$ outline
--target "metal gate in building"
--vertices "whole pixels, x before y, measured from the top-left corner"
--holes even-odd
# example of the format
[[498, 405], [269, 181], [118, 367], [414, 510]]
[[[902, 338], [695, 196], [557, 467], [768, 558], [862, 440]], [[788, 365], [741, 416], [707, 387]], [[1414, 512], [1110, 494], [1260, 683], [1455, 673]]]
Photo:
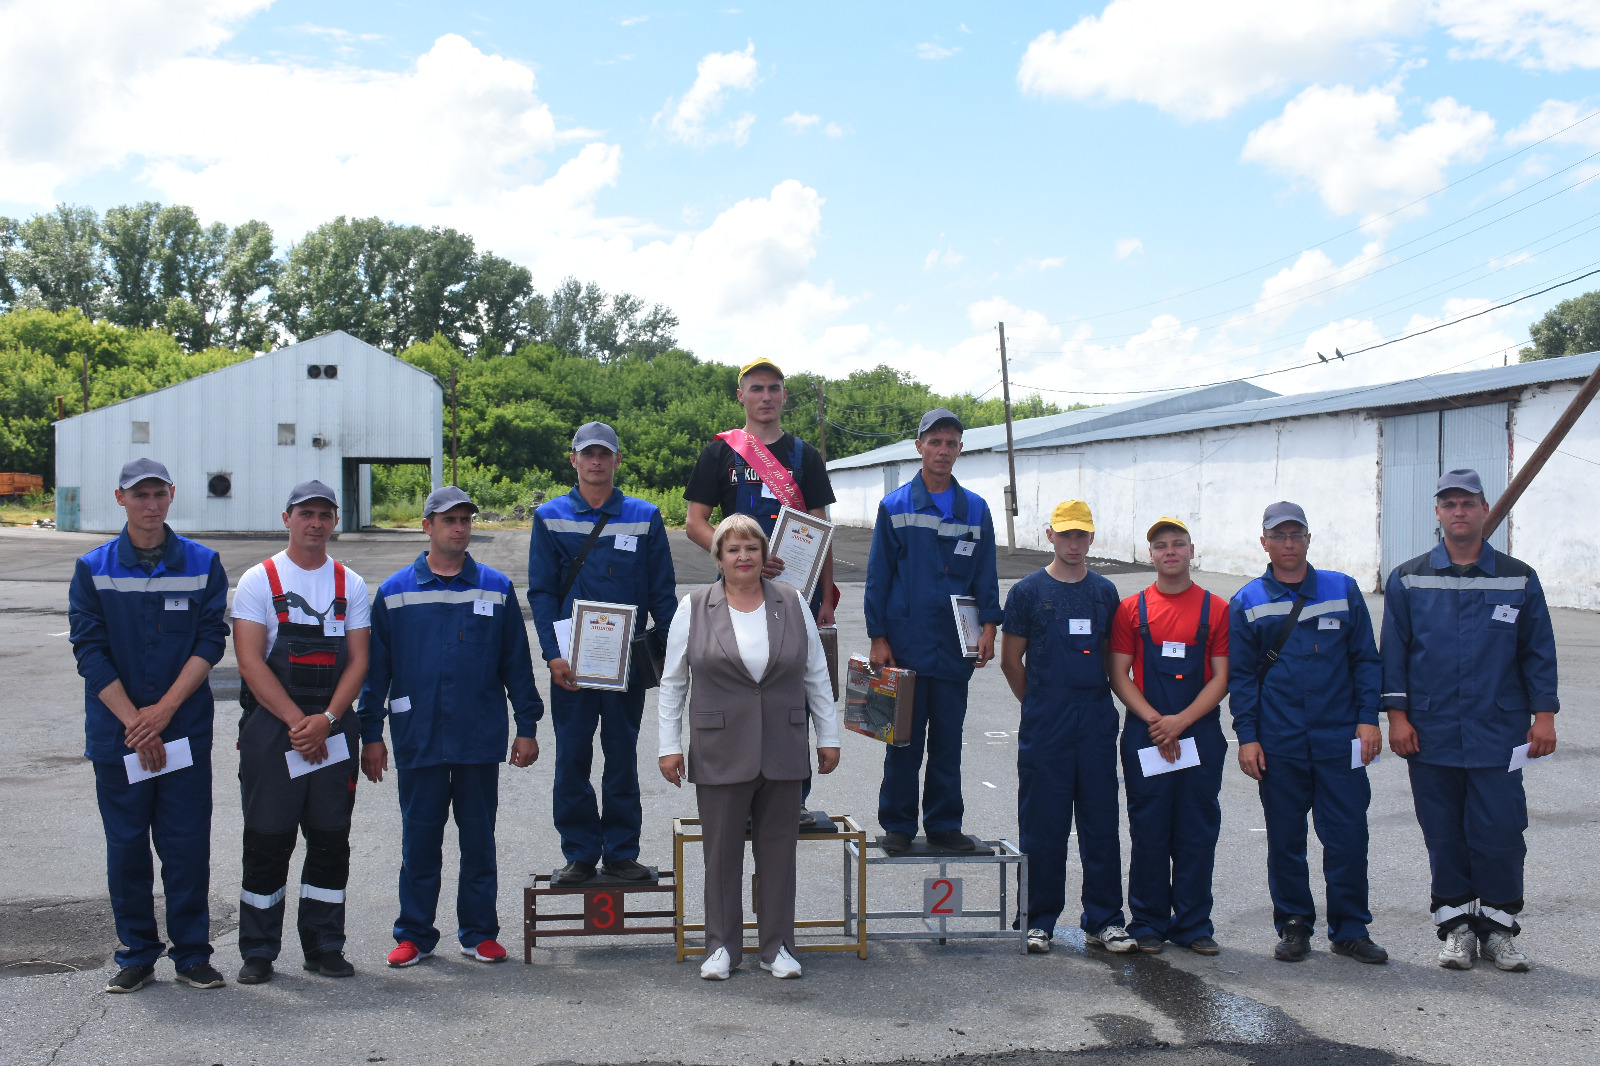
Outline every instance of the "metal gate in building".
[[[1508, 404], [1499, 403], [1446, 410], [1384, 417], [1382, 428], [1382, 489], [1381, 504], [1382, 580], [1399, 564], [1430, 549], [1440, 538], [1433, 508], [1434, 488], [1442, 472], [1467, 466], [1478, 471], [1491, 505], [1505, 490], [1509, 481]], [[1495, 549], [1506, 551], [1508, 523], [1501, 526], [1489, 540]]]

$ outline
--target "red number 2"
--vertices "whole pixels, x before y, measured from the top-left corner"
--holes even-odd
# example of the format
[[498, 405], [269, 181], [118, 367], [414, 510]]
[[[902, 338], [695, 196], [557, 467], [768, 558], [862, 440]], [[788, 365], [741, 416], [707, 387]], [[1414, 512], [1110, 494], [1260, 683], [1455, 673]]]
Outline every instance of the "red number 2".
[[929, 913], [939, 915], [953, 915], [955, 911], [946, 905], [954, 893], [954, 886], [950, 880], [941, 879], [934, 882], [933, 886], [935, 893], [942, 888], [944, 893], [934, 904]]

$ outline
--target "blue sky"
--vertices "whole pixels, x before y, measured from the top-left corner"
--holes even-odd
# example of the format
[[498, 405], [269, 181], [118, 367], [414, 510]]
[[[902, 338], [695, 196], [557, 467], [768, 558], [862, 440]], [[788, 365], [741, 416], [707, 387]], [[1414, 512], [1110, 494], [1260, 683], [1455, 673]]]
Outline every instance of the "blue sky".
[[[529, 265], [544, 289], [570, 274], [669, 303], [682, 317], [681, 341], [704, 356], [734, 362], [767, 353], [790, 367], [838, 374], [886, 362], [946, 390], [989, 391], [998, 381], [994, 322], [1005, 319], [1018, 382], [1067, 402], [1277, 370], [1447, 322], [1600, 265], [1599, 128], [1600, 6], [1560, 0], [1358, 0], [1342, 4], [1142, 0], [1072, 5], [811, 4], [755, 7], [273, 2], [0, 4], [0, 213], [29, 214], [62, 199], [100, 207], [146, 198], [193, 204], [205, 220], [267, 219], [285, 244], [338, 213], [465, 229], [484, 247]], [[1599, 277], [1350, 360], [1256, 379], [1279, 392], [1329, 388], [1502, 362], [1549, 305], [1600, 285]]]

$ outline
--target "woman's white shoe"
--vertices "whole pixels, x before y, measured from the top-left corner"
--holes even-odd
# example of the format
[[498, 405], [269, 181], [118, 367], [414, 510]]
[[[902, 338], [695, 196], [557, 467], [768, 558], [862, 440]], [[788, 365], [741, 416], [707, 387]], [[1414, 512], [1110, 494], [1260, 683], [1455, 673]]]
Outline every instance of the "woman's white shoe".
[[771, 973], [774, 977], [782, 979], [800, 978], [802, 974], [801, 964], [789, 953], [786, 946], [782, 946], [775, 959], [770, 963], [763, 961], [761, 965], [762, 969]]
[[725, 947], [719, 947], [703, 963], [700, 970], [700, 978], [707, 980], [727, 980], [730, 975], [730, 956]]

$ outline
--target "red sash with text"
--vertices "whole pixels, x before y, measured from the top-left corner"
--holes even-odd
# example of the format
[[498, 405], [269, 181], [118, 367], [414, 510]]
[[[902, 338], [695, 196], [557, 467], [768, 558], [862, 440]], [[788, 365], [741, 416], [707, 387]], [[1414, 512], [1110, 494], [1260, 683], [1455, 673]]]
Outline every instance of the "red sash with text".
[[782, 504], [803, 512], [808, 511], [804, 497], [789, 471], [758, 438], [741, 428], [717, 434], [716, 438], [724, 441], [757, 473], [761, 480]]

